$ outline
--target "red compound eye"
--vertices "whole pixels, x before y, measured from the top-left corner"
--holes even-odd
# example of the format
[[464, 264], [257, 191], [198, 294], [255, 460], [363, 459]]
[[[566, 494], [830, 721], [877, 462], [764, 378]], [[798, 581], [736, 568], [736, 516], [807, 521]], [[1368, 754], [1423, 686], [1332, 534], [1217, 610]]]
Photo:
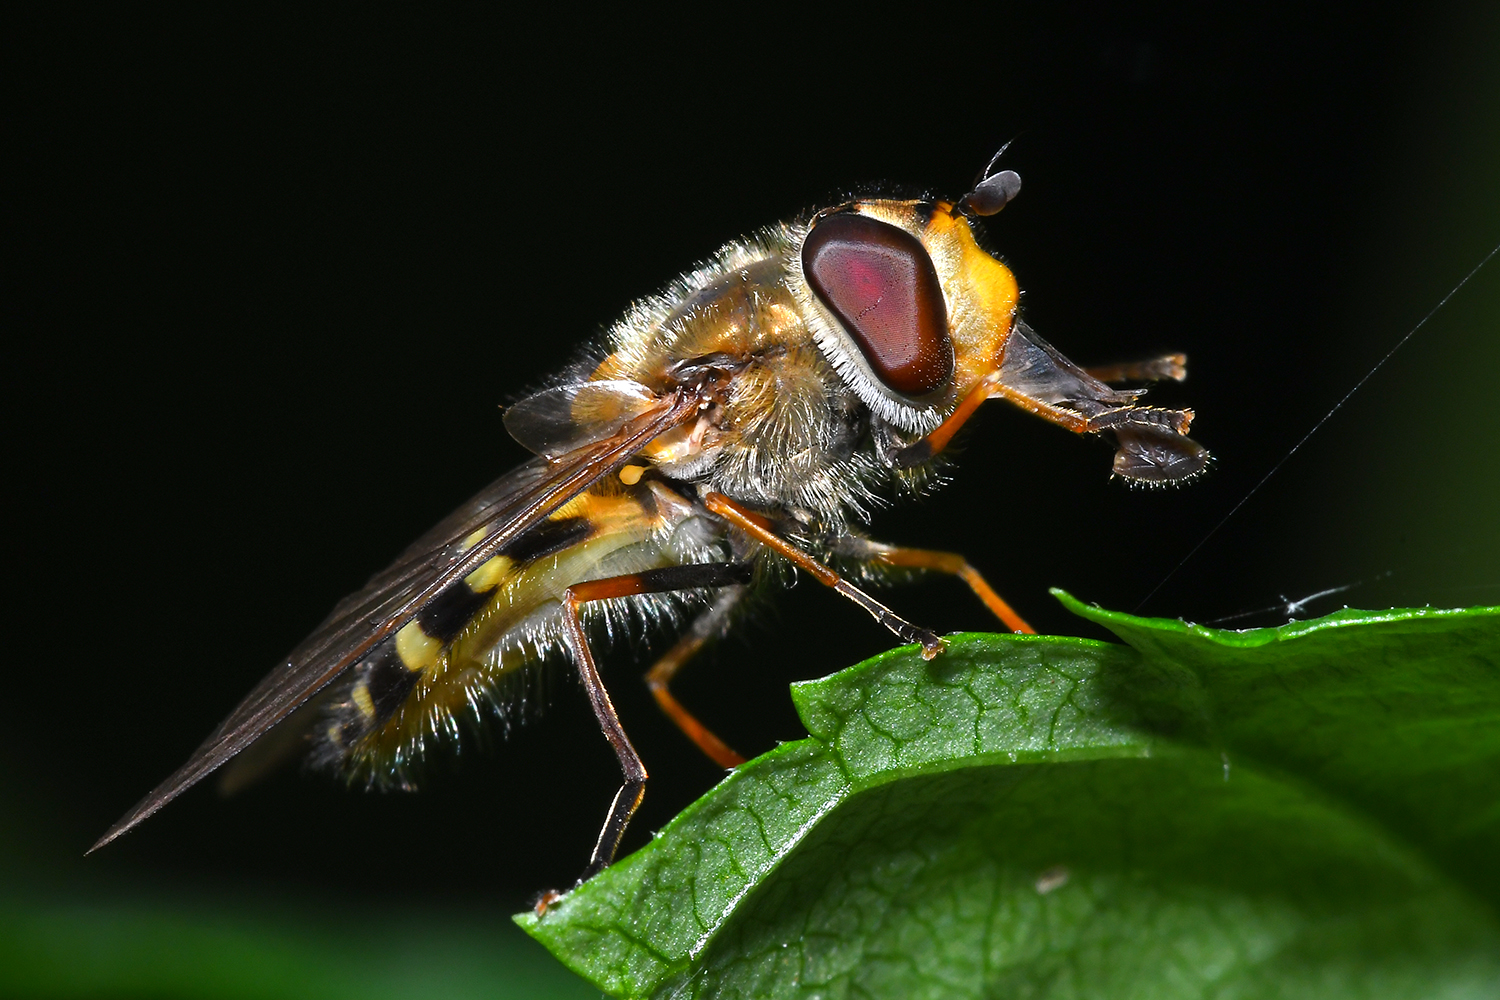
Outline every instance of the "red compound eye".
[[845, 213], [817, 221], [802, 248], [803, 272], [813, 292], [851, 336], [874, 374], [892, 391], [911, 397], [924, 396], [945, 386], [954, 372], [954, 355], [940, 282], [931, 258], [917, 238], [899, 228], [867, 217]]

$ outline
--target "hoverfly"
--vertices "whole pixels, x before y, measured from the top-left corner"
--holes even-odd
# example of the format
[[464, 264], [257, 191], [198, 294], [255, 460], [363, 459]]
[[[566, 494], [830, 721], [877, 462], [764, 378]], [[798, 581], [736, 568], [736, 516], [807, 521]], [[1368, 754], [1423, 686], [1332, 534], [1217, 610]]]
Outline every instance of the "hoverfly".
[[852, 582], [897, 567], [958, 575], [1012, 631], [1032, 631], [959, 554], [887, 546], [860, 533], [874, 500], [919, 490], [952, 437], [985, 399], [999, 397], [1069, 430], [1114, 438], [1114, 475], [1150, 485], [1186, 479], [1206, 467], [1208, 452], [1185, 436], [1193, 413], [1138, 405], [1142, 389], [1113, 389], [1109, 383], [1184, 378], [1183, 356], [1089, 370], [1075, 365], [1019, 320], [1019, 287], [1010, 270], [977, 243], [971, 219], [996, 213], [1019, 191], [1019, 177], [989, 164], [972, 190], [956, 201], [858, 197], [737, 241], [626, 313], [595, 348], [549, 385], [505, 411], [505, 428], [535, 456], [459, 508], [345, 601], [247, 696], [188, 760], [106, 833], [92, 849], [114, 840], [271, 732], [301, 739], [312, 766], [370, 786], [409, 786], [409, 772], [431, 742], [449, 739], [496, 708], [503, 681], [550, 658], [572, 661], [624, 775], [582, 877], [609, 865], [648, 778], [600, 679], [593, 653], [606, 625], [626, 619], [685, 625], [681, 639], [646, 676], [659, 706], [702, 751], [725, 768], [743, 761], [671, 695], [672, 676], [722, 629], [747, 591], [799, 569], [854, 602], [902, 640], [920, 644], [927, 659], [942, 652], [942, 638], [903, 619]]

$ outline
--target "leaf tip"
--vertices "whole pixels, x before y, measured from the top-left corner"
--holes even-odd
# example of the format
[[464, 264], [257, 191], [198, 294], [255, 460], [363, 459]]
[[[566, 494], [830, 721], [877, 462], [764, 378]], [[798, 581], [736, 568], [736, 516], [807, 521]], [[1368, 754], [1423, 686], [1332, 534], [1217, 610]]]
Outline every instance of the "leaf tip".
[[1132, 617], [1118, 612], [1109, 611], [1097, 604], [1083, 601], [1061, 588], [1049, 588], [1049, 593], [1061, 603], [1068, 611], [1081, 618], [1109, 627], [1112, 622]]
[[1068, 609], [1077, 613], [1087, 610], [1090, 606], [1081, 601], [1060, 587], [1051, 587], [1047, 591]]

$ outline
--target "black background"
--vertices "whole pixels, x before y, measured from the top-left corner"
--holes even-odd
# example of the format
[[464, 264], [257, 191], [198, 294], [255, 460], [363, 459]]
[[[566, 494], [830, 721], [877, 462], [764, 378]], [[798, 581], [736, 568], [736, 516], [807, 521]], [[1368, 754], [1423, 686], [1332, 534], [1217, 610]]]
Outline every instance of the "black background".
[[[79, 10], [19, 29], [19, 111], [8, 378], [12, 567], [25, 595], [15, 606], [0, 755], [10, 831], [32, 856], [83, 881], [141, 877], [155, 884], [284, 885], [355, 899], [371, 894], [519, 902], [536, 889], [569, 882], [584, 862], [618, 777], [613, 759], [569, 673], [552, 672], [550, 711], [499, 747], [435, 767], [421, 795], [361, 795], [289, 773], [227, 802], [200, 788], [87, 863], [77, 855], [128, 806], [179, 763], [273, 662], [404, 544], [523, 455], [504, 433], [497, 407], [540, 379], [625, 307], [731, 238], [869, 183], [896, 182], [956, 196], [1000, 143], [1026, 186], [987, 231], [1020, 279], [1031, 325], [1084, 364], [1185, 349], [1192, 377], [1155, 398], [1198, 410], [1195, 434], [1219, 459], [1207, 479], [1178, 491], [1138, 491], [1109, 480], [1110, 450], [993, 403], [973, 424], [952, 486], [923, 504], [878, 516], [879, 538], [964, 551], [1041, 630], [1098, 636], [1046, 596], [1048, 585], [1131, 611], [1281, 456], [1500, 238], [1495, 79], [1496, 17], [1463, 7], [1341, 11], [1258, 4], [1180, 15], [1164, 9], [1020, 4], [879, 25], [746, 8], [724, 22], [555, 19], [342, 7], [196, 15]], [[1302, 617], [1339, 607], [1493, 603], [1500, 594], [1494, 509], [1496, 321], [1457, 298], [1149, 601], [1143, 612], [1210, 622], [1346, 583], [1362, 586], [1312, 605]], [[804, 580], [687, 673], [680, 697], [744, 752], [803, 735], [784, 688], [886, 648], [891, 639], [858, 612]], [[616, 649], [604, 675], [654, 779], [626, 847], [635, 846], [716, 779], [716, 771], [658, 716], [638, 677], [649, 653]], [[993, 627], [959, 584], [937, 580], [888, 595], [902, 614], [942, 631]], [[1494, 302], [1496, 265], [1462, 295]], [[1235, 624], [1278, 624], [1275, 610]]]

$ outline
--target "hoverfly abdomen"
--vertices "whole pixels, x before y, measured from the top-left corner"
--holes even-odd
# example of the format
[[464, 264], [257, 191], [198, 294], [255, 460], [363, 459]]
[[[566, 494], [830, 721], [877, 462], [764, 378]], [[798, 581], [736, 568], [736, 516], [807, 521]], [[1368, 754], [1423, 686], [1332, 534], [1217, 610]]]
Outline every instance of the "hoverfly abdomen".
[[[594, 529], [585, 517], [552, 518], [519, 535], [473, 572], [436, 595], [413, 620], [383, 642], [352, 670], [352, 679], [330, 699], [324, 723], [312, 731], [315, 747], [312, 764], [327, 770], [360, 772], [368, 781], [384, 784], [393, 763], [409, 756], [404, 745], [414, 738], [411, 728], [395, 718], [424, 677], [436, 682], [451, 665], [452, 644], [471, 627], [521, 568], [583, 541]], [[433, 703], [440, 715], [453, 711], [453, 706]], [[394, 773], [388, 775], [401, 785], [409, 784], [409, 778]]]
[[358, 744], [385, 725], [397, 712], [420, 680], [423, 671], [407, 666], [398, 653], [396, 639], [392, 637], [383, 642], [352, 670], [352, 679], [329, 699], [322, 711], [324, 717], [309, 734], [312, 744], [308, 765], [317, 770], [343, 771], [350, 754]]
[[[440, 593], [409, 623], [359, 663], [327, 702], [322, 722], [312, 728], [314, 767], [344, 775], [350, 782], [386, 787], [414, 788], [413, 765], [432, 741], [454, 742], [462, 730], [484, 723], [485, 716], [497, 716], [506, 726], [516, 709], [517, 688], [539, 661], [558, 655], [565, 641], [559, 602], [568, 586], [591, 577], [618, 572], [650, 573], [679, 563], [723, 559], [718, 534], [702, 529], [687, 503], [658, 483], [616, 479], [599, 483], [542, 522], [511, 540], [469, 575]], [[630, 621], [635, 628], [664, 617], [674, 619], [691, 597], [630, 596], [589, 610], [590, 620], [609, 621], [611, 633]]]

